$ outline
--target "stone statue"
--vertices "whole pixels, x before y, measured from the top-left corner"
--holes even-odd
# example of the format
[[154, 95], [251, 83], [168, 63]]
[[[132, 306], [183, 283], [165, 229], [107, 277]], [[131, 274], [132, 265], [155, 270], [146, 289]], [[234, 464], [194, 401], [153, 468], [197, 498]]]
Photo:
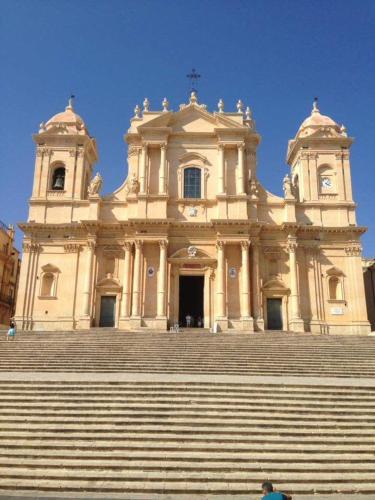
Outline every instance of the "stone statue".
[[129, 181], [128, 182], [128, 193], [133, 194], [137, 194], [139, 191], [139, 183], [135, 174], [133, 174], [133, 175]]
[[91, 181], [88, 187], [88, 193], [90, 196], [99, 194], [102, 187], [103, 181], [103, 180], [100, 174], [97, 172], [93, 179]]
[[292, 198], [294, 197], [292, 189], [292, 185], [291, 180], [288, 174], [286, 174], [283, 180], [283, 186], [284, 194], [285, 198]]
[[250, 194], [253, 198], [257, 198], [259, 194], [258, 184], [256, 180], [252, 178], [250, 181]]

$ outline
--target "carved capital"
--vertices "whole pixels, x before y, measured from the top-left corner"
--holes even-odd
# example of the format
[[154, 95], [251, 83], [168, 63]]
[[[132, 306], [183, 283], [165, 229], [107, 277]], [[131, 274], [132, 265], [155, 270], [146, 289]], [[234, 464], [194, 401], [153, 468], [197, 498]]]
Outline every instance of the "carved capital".
[[159, 243], [160, 249], [166, 249], [168, 246], [168, 241], [166, 240], [159, 240]]
[[143, 242], [142, 240], [141, 240], [135, 240], [134, 242], [136, 249], [140, 250], [141, 248], [142, 250]]
[[130, 252], [132, 248], [132, 243], [128, 241], [127, 241], [123, 243], [123, 245], [125, 252]]
[[70, 150], [69, 148], [69, 153], [70, 157], [75, 157], [76, 155], [76, 149], [72, 148]]
[[139, 146], [129, 146], [128, 149], [128, 157], [137, 156], [138, 156], [141, 149]]
[[345, 251], [348, 256], [360, 256], [362, 252], [362, 247], [359, 245], [352, 245], [345, 247]]
[[216, 242], [216, 247], [218, 251], [220, 250], [224, 250], [225, 242], [221, 240]]
[[41, 248], [40, 244], [32, 242], [26, 242], [28, 243], [23, 243], [23, 252], [26, 253], [37, 253], [39, 252]]
[[245, 147], [245, 143], [241, 143], [237, 145], [238, 150], [244, 151]]
[[242, 251], [247, 251], [249, 248], [250, 244], [248, 240], [244, 240], [240, 242], [241, 247]]
[[297, 238], [294, 236], [289, 235], [288, 238], [286, 247], [289, 253], [295, 253], [298, 245], [297, 242]]
[[94, 239], [89, 239], [86, 244], [88, 249], [92, 251], [95, 250], [96, 244], [96, 240]]

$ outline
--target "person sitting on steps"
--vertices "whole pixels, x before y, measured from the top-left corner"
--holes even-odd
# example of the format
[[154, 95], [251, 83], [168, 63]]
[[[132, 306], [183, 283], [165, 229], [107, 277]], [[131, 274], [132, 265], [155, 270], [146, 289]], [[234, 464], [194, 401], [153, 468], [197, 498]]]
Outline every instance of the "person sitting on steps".
[[269, 481], [265, 481], [262, 485], [263, 495], [262, 500], [292, 500], [291, 496], [284, 493], [278, 492], [274, 492], [273, 484]]
[[16, 332], [15, 325], [13, 321], [11, 321], [9, 331], [8, 329], [7, 336], [7, 341], [11, 340], [15, 340], [15, 336]]

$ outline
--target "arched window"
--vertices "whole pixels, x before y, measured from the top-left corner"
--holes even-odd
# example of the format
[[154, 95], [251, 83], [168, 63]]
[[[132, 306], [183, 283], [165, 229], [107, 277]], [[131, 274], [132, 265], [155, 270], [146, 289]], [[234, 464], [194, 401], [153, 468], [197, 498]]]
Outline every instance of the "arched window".
[[344, 301], [344, 275], [340, 269], [334, 267], [327, 271], [328, 299], [331, 301]]
[[42, 278], [41, 295], [43, 297], [50, 297], [54, 296], [54, 285], [55, 277], [53, 273], [45, 273]]
[[184, 198], [201, 198], [201, 169], [194, 167], [184, 168]]
[[51, 189], [54, 190], [64, 190], [65, 182], [65, 167], [61, 166], [59, 166], [59, 167], [55, 169], [52, 176], [52, 180]]

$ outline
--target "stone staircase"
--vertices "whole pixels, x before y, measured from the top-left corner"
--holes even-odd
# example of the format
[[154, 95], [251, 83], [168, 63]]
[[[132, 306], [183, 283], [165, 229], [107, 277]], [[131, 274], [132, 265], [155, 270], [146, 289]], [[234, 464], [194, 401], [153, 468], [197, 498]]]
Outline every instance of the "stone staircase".
[[294, 500], [375, 499], [375, 337], [320, 337], [292, 334], [216, 335], [204, 333], [156, 334], [112, 332], [61, 333], [20, 333], [14, 343], [0, 340], [0, 498], [181, 499], [259, 499], [261, 482], [269, 478], [282, 490], [292, 493]]
[[35, 371], [112, 372], [203, 374], [248, 375], [286, 375], [340, 377], [375, 377], [375, 337], [349, 337], [315, 336], [308, 334], [294, 334], [276, 333], [254, 334], [168, 333], [133, 333], [114, 331], [43, 333], [18, 333], [15, 342], [5, 342], [5, 335], [0, 341], [0, 371], [17, 370]]

